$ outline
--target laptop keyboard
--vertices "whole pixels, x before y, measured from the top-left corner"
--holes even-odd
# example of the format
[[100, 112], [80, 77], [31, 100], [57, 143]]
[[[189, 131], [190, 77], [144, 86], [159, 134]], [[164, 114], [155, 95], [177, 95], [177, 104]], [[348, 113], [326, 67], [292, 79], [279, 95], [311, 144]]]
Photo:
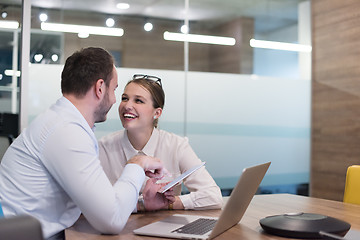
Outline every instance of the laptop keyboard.
[[187, 234], [202, 235], [212, 230], [214, 227], [217, 220], [216, 219], [212, 219], [200, 218], [183, 226], [171, 232], [174, 232]]

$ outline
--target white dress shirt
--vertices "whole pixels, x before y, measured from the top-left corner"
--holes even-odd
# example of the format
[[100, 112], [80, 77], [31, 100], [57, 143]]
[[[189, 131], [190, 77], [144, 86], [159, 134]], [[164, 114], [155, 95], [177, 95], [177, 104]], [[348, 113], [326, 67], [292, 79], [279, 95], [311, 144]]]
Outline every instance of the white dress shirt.
[[5, 216], [28, 214], [32, 215], [41, 222], [44, 235], [47, 238], [73, 225], [82, 212], [93, 227], [104, 233], [119, 233], [125, 225], [129, 216], [136, 206], [138, 195], [145, 178], [144, 170], [136, 164], [127, 164], [123, 172], [112, 186], [102, 168], [98, 156], [98, 146], [96, 137], [85, 119], [71, 102], [62, 97], [43, 114], [36, 118], [31, 124], [13, 143], [6, 152], [2, 160], [0, 168], [0, 200]]
[[[127, 137], [126, 129], [116, 132], [104, 137], [99, 140], [99, 157], [104, 170], [113, 185], [117, 178], [121, 175], [128, 160], [139, 153], [158, 158], [163, 161], [165, 168], [175, 176], [176, 176], [201, 163], [201, 161], [194, 152], [188, 142], [188, 139], [165, 131], [154, 128], [152, 135], [144, 148], [140, 151], [134, 149]], [[203, 167], [185, 179], [184, 184], [191, 193], [179, 196], [185, 208], [198, 210], [203, 209], [221, 208], [222, 204], [222, 197], [220, 189], [215, 182], [206, 169]], [[176, 195], [180, 195], [181, 191], [181, 185], [177, 185], [174, 189]]]

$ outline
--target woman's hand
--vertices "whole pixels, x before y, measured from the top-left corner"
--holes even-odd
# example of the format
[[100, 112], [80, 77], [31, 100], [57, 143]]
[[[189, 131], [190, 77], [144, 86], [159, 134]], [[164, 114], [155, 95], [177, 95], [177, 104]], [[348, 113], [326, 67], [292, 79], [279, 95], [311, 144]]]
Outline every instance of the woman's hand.
[[159, 184], [156, 183], [156, 179], [152, 178], [147, 181], [142, 194], [143, 196], [145, 209], [148, 211], [153, 211], [163, 209], [168, 209], [169, 204], [175, 202], [175, 198], [173, 189], [170, 189], [164, 193], [163, 194], [158, 192], [160, 188], [167, 184], [163, 183]]

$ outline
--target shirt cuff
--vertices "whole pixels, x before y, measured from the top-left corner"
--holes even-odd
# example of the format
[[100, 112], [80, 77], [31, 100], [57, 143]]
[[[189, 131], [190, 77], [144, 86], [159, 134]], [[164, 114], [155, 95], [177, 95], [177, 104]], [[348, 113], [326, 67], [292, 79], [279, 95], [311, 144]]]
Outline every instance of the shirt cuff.
[[180, 195], [179, 197], [182, 202], [183, 205], [185, 210], [195, 209], [194, 208], [194, 204], [191, 198], [190, 194], [186, 194], [184, 195]]

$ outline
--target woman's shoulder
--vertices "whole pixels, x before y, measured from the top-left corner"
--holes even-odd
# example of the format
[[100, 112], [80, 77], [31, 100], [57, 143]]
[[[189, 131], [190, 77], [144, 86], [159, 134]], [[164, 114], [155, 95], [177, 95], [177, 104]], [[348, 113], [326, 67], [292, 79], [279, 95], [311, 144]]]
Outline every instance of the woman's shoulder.
[[109, 134], [102, 137], [98, 140], [100, 146], [101, 145], [108, 146], [120, 141], [121, 137], [122, 139], [124, 135], [124, 130], [120, 130]]
[[163, 130], [159, 130], [159, 137], [160, 141], [171, 143], [176, 143], [180, 144], [182, 143], [186, 143], [188, 142], [188, 138], [183, 136], [178, 135], [172, 132], [170, 132]]

